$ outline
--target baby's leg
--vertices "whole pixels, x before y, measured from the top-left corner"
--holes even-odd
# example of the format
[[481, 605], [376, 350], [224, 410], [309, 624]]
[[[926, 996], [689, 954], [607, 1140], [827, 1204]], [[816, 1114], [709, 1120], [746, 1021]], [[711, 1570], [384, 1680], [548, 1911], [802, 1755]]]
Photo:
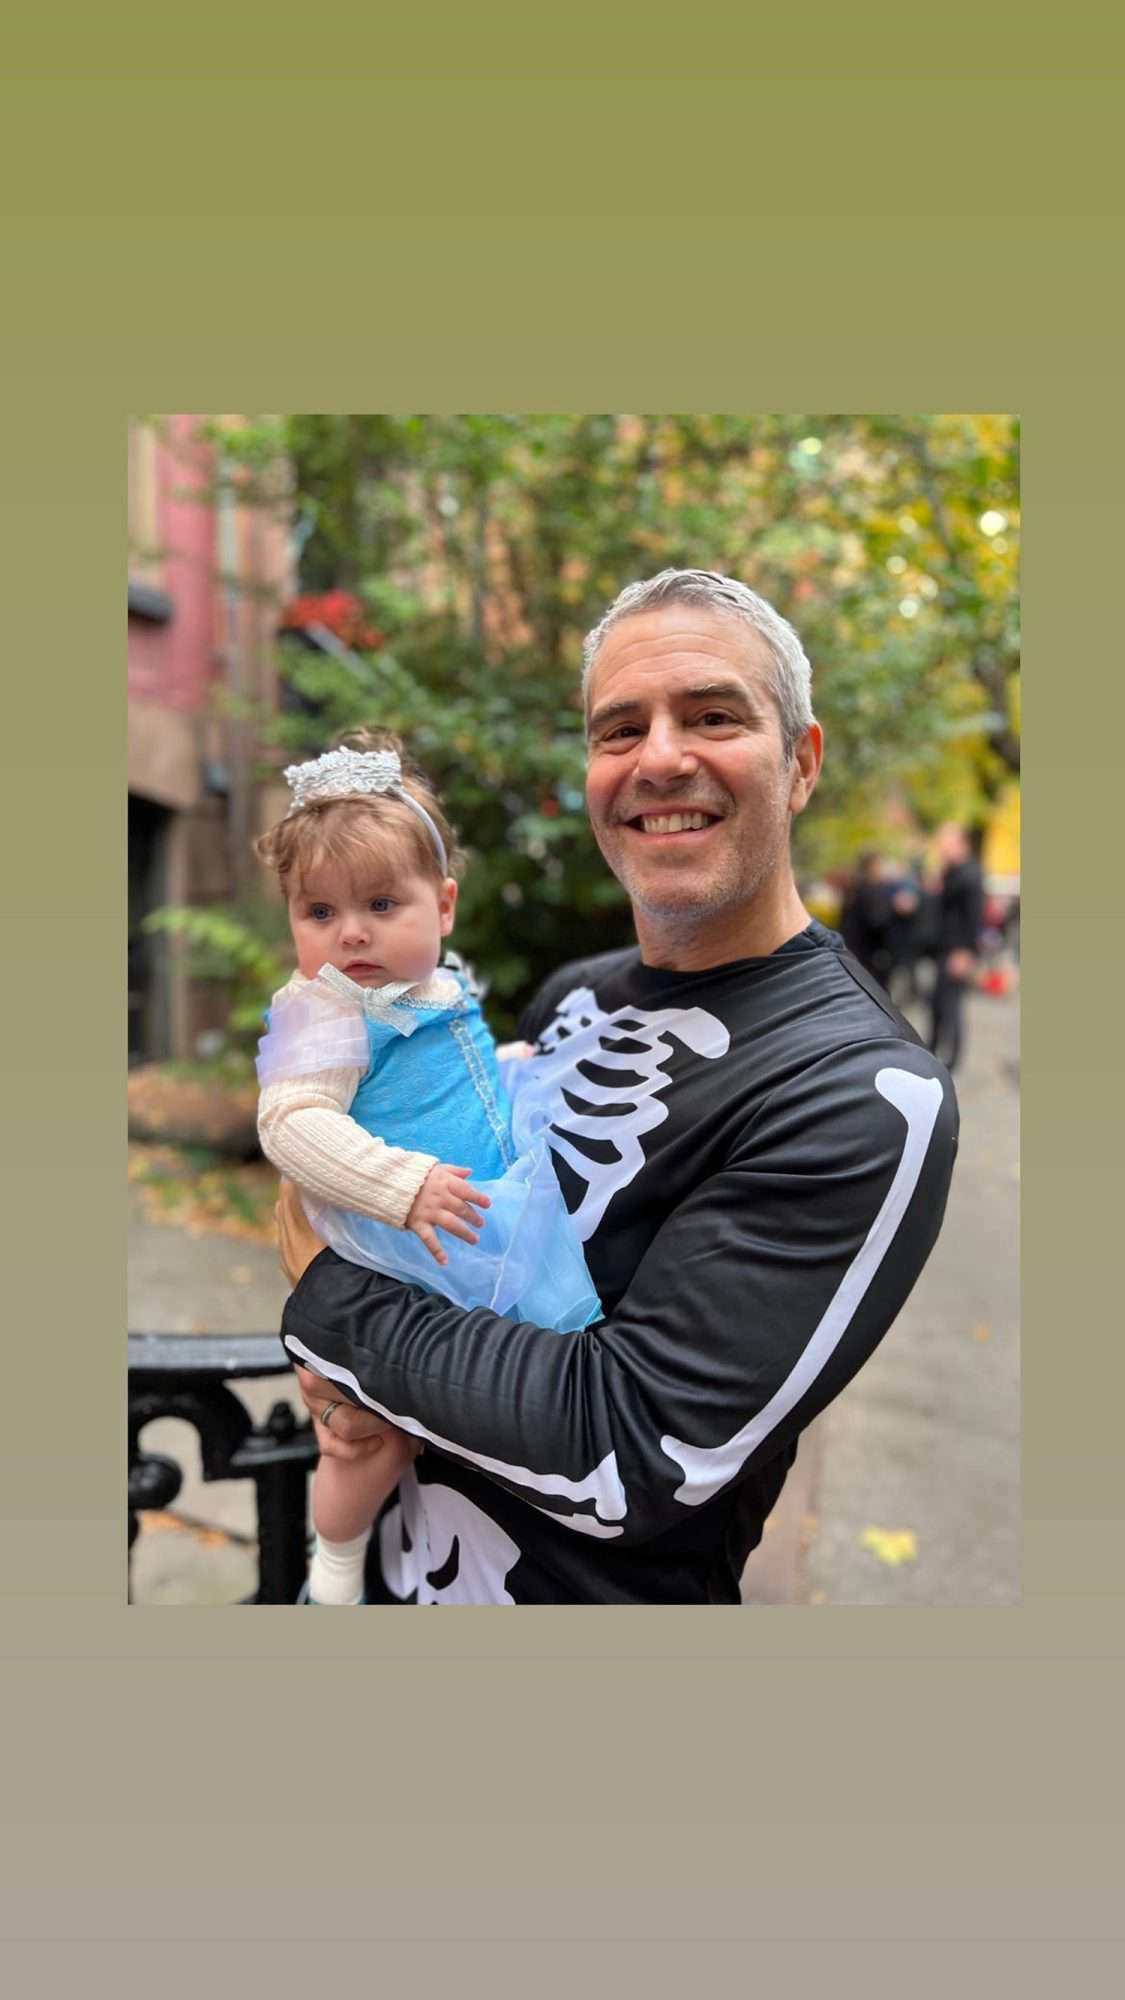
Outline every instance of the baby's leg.
[[313, 1481], [313, 1517], [317, 1538], [309, 1580], [309, 1595], [317, 1604], [357, 1604], [362, 1598], [365, 1553], [371, 1526], [386, 1497], [392, 1492], [413, 1455], [411, 1443], [401, 1432], [386, 1433], [382, 1449], [368, 1458], [350, 1462], [323, 1455], [318, 1464]]

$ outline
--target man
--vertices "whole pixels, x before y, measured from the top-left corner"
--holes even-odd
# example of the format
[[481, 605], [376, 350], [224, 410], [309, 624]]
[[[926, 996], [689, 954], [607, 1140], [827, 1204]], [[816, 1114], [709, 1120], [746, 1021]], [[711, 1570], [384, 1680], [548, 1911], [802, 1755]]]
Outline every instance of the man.
[[980, 869], [974, 857], [966, 829], [949, 822], [941, 827], [935, 840], [942, 869], [936, 912], [936, 973], [931, 999], [931, 1027], [929, 1046], [952, 1074], [962, 1053], [964, 1036], [962, 1014], [964, 997], [976, 965], [983, 911], [983, 889]]
[[[378, 1448], [378, 1418], [395, 1421], [425, 1444], [374, 1536], [367, 1594], [391, 1602], [738, 1602], [740, 1574], [795, 1456], [798, 1434], [852, 1377], [899, 1312], [939, 1232], [956, 1148], [957, 1111], [949, 1080], [876, 984], [800, 903], [790, 866], [789, 829], [817, 783], [823, 743], [810, 706], [808, 663], [794, 631], [741, 583], [706, 572], [673, 570], [625, 590], [587, 641], [588, 805], [598, 844], [632, 900], [639, 948], [597, 955], [548, 979], [522, 1022], [552, 1106], [553, 1157], [605, 1311], [596, 1326], [569, 1336], [452, 1305], [320, 1253], [295, 1287], [282, 1328], [324, 1449], [342, 1455]], [[290, 1194], [281, 1203], [283, 1254], [294, 1277], [318, 1247]]]

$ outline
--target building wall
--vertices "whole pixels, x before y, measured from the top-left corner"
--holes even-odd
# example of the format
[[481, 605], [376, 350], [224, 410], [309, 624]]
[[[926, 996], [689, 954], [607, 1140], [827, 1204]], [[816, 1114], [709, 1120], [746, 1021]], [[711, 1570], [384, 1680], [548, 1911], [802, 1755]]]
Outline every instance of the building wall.
[[[198, 418], [182, 415], [129, 426], [128, 782], [130, 794], [169, 812], [162, 824], [160, 866], [143, 871], [146, 881], [163, 883], [163, 898], [173, 904], [206, 904], [233, 898], [257, 880], [249, 843], [259, 826], [256, 768], [263, 749], [253, 724], [224, 715], [217, 699], [223, 689], [272, 708], [277, 698], [273, 648], [279, 605], [292, 591], [292, 565], [287, 521], [225, 497], [215, 506], [204, 501], [216, 469], [213, 449], [194, 440]], [[189, 977], [184, 949], [161, 937], [130, 955], [160, 987], [156, 1002], [138, 1013], [148, 1025], [145, 1058], [191, 1057], [201, 1030], [223, 1025], [223, 996]]]

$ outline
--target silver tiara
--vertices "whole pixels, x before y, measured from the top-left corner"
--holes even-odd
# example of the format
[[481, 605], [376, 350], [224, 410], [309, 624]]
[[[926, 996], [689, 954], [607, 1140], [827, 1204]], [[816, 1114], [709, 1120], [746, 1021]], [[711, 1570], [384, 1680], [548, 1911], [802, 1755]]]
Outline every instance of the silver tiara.
[[400, 757], [394, 750], [363, 752], [340, 746], [304, 764], [288, 766], [283, 773], [292, 795], [288, 816], [312, 801], [356, 795], [390, 794], [411, 809], [425, 824], [432, 840], [444, 875], [448, 873], [446, 850], [437, 827], [428, 811], [403, 788]]

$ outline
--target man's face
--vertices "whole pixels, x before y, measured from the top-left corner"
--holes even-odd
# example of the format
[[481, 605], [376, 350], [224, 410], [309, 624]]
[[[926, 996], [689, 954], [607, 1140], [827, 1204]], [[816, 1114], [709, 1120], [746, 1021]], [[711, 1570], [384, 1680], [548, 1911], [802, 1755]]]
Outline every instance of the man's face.
[[598, 654], [589, 691], [587, 804], [601, 852], [639, 914], [670, 926], [747, 906], [788, 862], [789, 818], [807, 802], [819, 767], [819, 731], [812, 756], [802, 748], [788, 765], [784, 758], [779, 713], [770, 688], [766, 642], [740, 621], [681, 603], [624, 619], [610, 630]]

